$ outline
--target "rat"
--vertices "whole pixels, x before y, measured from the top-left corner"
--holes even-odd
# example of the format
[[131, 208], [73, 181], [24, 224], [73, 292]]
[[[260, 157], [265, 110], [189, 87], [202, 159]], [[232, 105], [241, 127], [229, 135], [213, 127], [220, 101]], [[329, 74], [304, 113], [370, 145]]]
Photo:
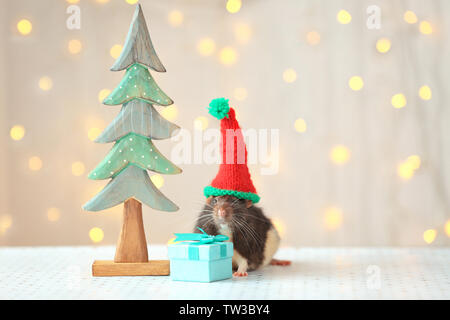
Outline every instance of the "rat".
[[202, 228], [205, 232], [211, 235], [216, 235], [221, 234], [229, 237], [229, 241], [233, 242], [234, 251], [232, 262], [234, 271], [233, 276], [240, 277], [248, 276], [247, 271], [255, 270], [268, 264], [286, 266], [292, 263], [287, 260], [279, 260], [273, 258], [279, 246], [280, 240], [280, 236], [269, 218], [268, 219], [260, 207], [255, 206], [251, 200], [244, 199], [240, 199], [230, 195], [222, 196], [209, 196], [207, 199], [203, 209], [199, 215], [194, 232], [199, 232], [198, 227]]

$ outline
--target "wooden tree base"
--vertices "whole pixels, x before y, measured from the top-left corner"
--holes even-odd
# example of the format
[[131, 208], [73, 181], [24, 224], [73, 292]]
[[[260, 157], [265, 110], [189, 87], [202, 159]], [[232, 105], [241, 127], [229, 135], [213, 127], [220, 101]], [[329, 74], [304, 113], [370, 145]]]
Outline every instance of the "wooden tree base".
[[147, 262], [123, 263], [118, 263], [111, 260], [95, 260], [92, 266], [92, 275], [95, 276], [166, 276], [170, 274], [170, 265], [169, 260], [152, 260]]

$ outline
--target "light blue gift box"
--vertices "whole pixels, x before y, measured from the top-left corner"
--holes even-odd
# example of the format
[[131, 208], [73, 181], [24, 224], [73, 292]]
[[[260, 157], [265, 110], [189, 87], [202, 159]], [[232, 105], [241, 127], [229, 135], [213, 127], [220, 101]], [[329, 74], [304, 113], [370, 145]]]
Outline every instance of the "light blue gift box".
[[[199, 241], [185, 241], [179, 242], [169, 245], [168, 250], [168, 254], [170, 261], [170, 272], [172, 280], [179, 281], [209, 282], [227, 279], [232, 277], [232, 267], [233, 245], [231, 242], [212, 241], [209, 243], [204, 243], [206, 238], [207, 240], [215, 237], [204, 234], [210, 238], [205, 237]], [[194, 234], [200, 238], [201, 234]], [[190, 234], [177, 234], [177, 236], [184, 235]]]

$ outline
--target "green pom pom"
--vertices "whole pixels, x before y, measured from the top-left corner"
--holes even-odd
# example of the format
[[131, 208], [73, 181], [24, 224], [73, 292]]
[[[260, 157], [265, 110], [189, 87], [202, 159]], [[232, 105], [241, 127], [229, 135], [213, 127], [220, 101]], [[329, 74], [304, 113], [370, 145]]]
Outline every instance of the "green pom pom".
[[209, 105], [209, 113], [213, 116], [220, 120], [227, 116], [228, 119], [228, 113], [230, 109], [228, 101], [228, 99], [222, 98], [216, 98], [211, 101]]

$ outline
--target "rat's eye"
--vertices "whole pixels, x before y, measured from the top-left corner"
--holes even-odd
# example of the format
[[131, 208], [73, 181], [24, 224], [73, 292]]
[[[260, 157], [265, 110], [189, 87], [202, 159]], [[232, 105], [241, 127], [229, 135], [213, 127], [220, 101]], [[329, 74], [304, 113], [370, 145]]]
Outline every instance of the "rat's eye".
[[212, 198], [210, 202], [211, 205], [215, 205], [217, 203], [217, 199], [216, 198]]

